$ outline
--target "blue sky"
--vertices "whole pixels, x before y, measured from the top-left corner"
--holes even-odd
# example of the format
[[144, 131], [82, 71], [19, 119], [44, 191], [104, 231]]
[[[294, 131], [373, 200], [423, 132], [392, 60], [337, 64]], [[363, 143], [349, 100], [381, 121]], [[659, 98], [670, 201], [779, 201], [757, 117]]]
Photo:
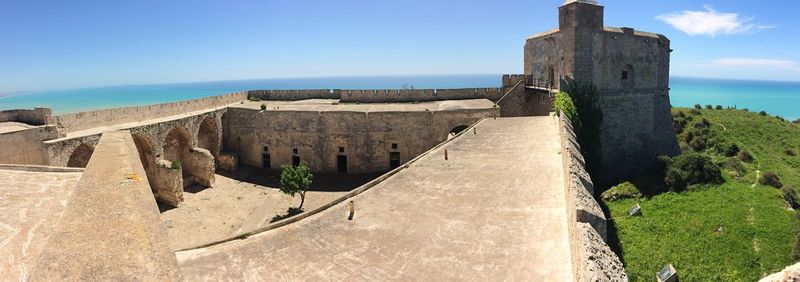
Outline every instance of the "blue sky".
[[[292, 0], [251, 1], [247, 0], [211, 1], [182, 0], [90, 1], [30, 0], [21, 1], [0, 0], [0, 93], [8, 92], [113, 85], [287, 77], [370, 75], [494, 73], [522, 73], [522, 49], [525, 37], [557, 26], [557, 8], [563, 0], [456, 1]], [[672, 75], [726, 78], [800, 80], [800, 21], [796, 13], [800, 8], [798, 1], [773, 0], [747, 1], [693, 1], [683, 0], [655, 1], [599, 0], [606, 8], [606, 26], [629, 26], [666, 35], [673, 43]]]

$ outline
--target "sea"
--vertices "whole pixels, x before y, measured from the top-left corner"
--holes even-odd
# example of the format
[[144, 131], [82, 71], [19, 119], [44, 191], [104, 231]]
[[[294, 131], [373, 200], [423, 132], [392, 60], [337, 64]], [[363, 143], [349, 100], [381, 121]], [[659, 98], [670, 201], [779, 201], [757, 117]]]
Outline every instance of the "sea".
[[[0, 110], [22, 108], [49, 107], [57, 114], [97, 109], [162, 103], [193, 99], [252, 89], [366, 89], [439, 88], [470, 88], [501, 87], [501, 74], [476, 74], [474, 75], [426, 75], [404, 76], [364, 76], [266, 79], [165, 84], [116, 86], [46, 91], [11, 94], [0, 94]], [[716, 79], [681, 77], [670, 77], [670, 95], [672, 105], [676, 107], [691, 107], [696, 104], [743, 108], [753, 111], [763, 111], [792, 120], [800, 118], [800, 82], [788, 82]]]

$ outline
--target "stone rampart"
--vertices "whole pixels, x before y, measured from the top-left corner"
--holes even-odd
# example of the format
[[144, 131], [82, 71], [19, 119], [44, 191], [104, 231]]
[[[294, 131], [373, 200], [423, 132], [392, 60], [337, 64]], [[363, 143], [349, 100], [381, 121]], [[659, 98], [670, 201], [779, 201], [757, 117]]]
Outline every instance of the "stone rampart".
[[422, 102], [449, 100], [486, 99], [494, 101], [498, 100], [503, 94], [502, 88], [464, 88], [462, 89], [380, 89], [358, 90], [325, 89], [321, 90], [254, 90], [248, 91], [248, 98], [255, 98], [263, 100], [287, 100], [291, 101], [311, 99], [338, 99], [343, 103], [399, 103]]
[[585, 161], [580, 152], [580, 147], [570, 121], [561, 113], [560, 122], [560, 129], [563, 164], [565, 171], [565, 180], [566, 198], [568, 213], [568, 228], [571, 245], [572, 258], [576, 281], [627, 281], [627, 276], [620, 260], [607, 244], [607, 225], [605, 216], [597, 201], [592, 197], [594, 188], [591, 178], [585, 169]]
[[4, 133], [0, 134], [0, 148], [4, 148], [0, 152], [0, 163], [7, 164], [49, 165], [49, 157], [42, 141], [59, 137], [59, 134], [55, 126], [37, 126], [22, 130]]
[[64, 214], [31, 273], [30, 281], [86, 280], [95, 281], [120, 280], [143, 281], [176, 281], [181, 279], [175, 256], [169, 245], [169, 240], [148, 182], [131, 135], [128, 131], [105, 132], [79, 181]]
[[52, 111], [48, 108], [35, 108], [31, 110], [29, 109], [18, 109], [6, 110], [0, 111], [0, 122], [18, 122], [27, 124], [32, 125], [45, 125], [51, 123], [53, 120]]
[[189, 112], [209, 109], [221, 107], [240, 102], [245, 101], [247, 97], [247, 92], [238, 92], [223, 95], [170, 103], [141, 106], [107, 109], [58, 115], [54, 117], [54, 121], [62, 132], [73, 132], [92, 128], [136, 122], [175, 115], [184, 114]]

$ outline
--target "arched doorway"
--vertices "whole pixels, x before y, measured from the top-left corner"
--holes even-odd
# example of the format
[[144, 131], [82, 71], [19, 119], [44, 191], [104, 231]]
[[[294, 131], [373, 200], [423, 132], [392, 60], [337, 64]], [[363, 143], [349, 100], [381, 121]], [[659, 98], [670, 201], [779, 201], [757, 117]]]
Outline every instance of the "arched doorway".
[[133, 134], [132, 136], [139, 155], [140, 160], [144, 168], [147, 175], [148, 181], [153, 192], [156, 192], [157, 190], [155, 178], [156, 178], [154, 165], [156, 161], [154, 148], [152, 144], [148, 138], [138, 134]]
[[460, 133], [467, 129], [469, 127], [466, 125], [460, 125], [451, 129], [447, 136], [447, 140], [449, 140], [453, 138]]
[[218, 155], [220, 148], [220, 129], [218, 124], [214, 118], [210, 117], [206, 117], [201, 123], [198, 131], [197, 138], [197, 146], [201, 148], [206, 149], [216, 158]]
[[90, 159], [94, 151], [94, 147], [86, 143], [82, 143], [73, 151], [69, 158], [67, 165], [69, 167], [75, 167], [84, 168], [87, 166]]
[[186, 157], [188, 156], [191, 145], [191, 137], [188, 130], [181, 126], [175, 126], [167, 135], [164, 142], [163, 149], [163, 159], [170, 161], [174, 163], [179, 162], [182, 171], [185, 176], [187, 174], [186, 165]]

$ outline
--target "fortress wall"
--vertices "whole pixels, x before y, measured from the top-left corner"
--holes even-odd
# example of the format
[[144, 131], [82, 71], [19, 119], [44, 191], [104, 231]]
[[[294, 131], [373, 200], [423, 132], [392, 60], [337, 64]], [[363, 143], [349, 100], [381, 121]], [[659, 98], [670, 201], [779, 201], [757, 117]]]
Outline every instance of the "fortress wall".
[[622, 262], [606, 243], [607, 237], [607, 224], [605, 216], [597, 201], [593, 198], [594, 186], [591, 178], [585, 169], [585, 161], [580, 152], [580, 147], [570, 121], [562, 113], [560, 117], [561, 153], [563, 160], [566, 194], [568, 228], [575, 281], [628, 281]]
[[339, 99], [340, 95], [339, 90], [323, 89], [314, 89], [312, 90], [253, 90], [247, 91], [248, 98], [257, 98], [263, 100], [287, 100], [292, 101], [310, 99]]
[[[223, 118], [224, 138], [224, 150], [238, 153], [240, 165], [264, 168], [262, 156], [266, 145], [269, 149], [271, 169], [276, 170], [281, 166], [292, 163], [293, 149], [297, 149], [301, 160], [308, 162], [314, 172], [337, 172], [337, 155], [347, 155], [348, 173], [366, 173], [390, 170], [390, 152], [400, 152], [400, 162], [404, 163], [447, 139], [449, 131], [459, 125], [469, 125], [485, 117], [499, 116], [499, 109], [495, 108], [472, 110], [401, 112], [352, 112], [273, 111], [261, 112], [249, 109], [231, 108]], [[397, 150], [392, 149], [392, 143], [397, 144]], [[339, 147], [343, 147], [345, 153], [339, 153]]]
[[103, 281], [112, 280], [154, 281], [181, 281], [181, 273], [177, 266], [176, 258], [170, 246], [166, 230], [147, 180], [146, 175], [130, 133], [125, 130], [104, 133], [68, 204], [54, 232], [30, 273], [30, 281], [83, 280]]
[[485, 98], [494, 101], [498, 100], [503, 94], [502, 88], [465, 88], [463, 89], [420, 89], [366, 90], [338, 90], [341, 94], [341, 102], [360, 103], [391, 103], [414, 102], [420, 102], [446, 100], [480, 99]]
[[0, 111], [0, 122], [18, 122], [25, 123], [31, 125], [44, 125], [49, 124], [52, 120], [52, 113], [51, 109], [47, 108], [35, 108], [31, 110], [29, 109], [18, 109], [6, 110]]
[[396, 103], [421, 102], [445, 100], [485, 99], [494, 101], [498, 100], [504, 93], [502, 88], [466, 88], [462, 89], [386, 89], [352, 90], [329, 89], [317, 90], [252, 90], [247, 92], [249, 98], [257, 98], [263, 100], [288, 100], [292, 101], [310, 99], [339, 99], [344, 103]]
[[57, 138], [59, 134], [55, 126], [38, 126], [32, 128], [1, 134], [0, 135], [0, 148], [4, 148], [0, 152], [0, 164], [46, 165], [50, 164], [46, 149], [43, 145], [42, 141]]
[[128, 123], [182, 114], [189, 112], [220, 107], [240, 102], [245, 101], [247, 97], [247, 92], [238, 92], [223, 95], [191, 100], [160, 104], [141, 106], [107, 109], [75, 113], [66, 114], [55, 116], [55, 121], [62, 132], [73, 132], [98, 127]]

